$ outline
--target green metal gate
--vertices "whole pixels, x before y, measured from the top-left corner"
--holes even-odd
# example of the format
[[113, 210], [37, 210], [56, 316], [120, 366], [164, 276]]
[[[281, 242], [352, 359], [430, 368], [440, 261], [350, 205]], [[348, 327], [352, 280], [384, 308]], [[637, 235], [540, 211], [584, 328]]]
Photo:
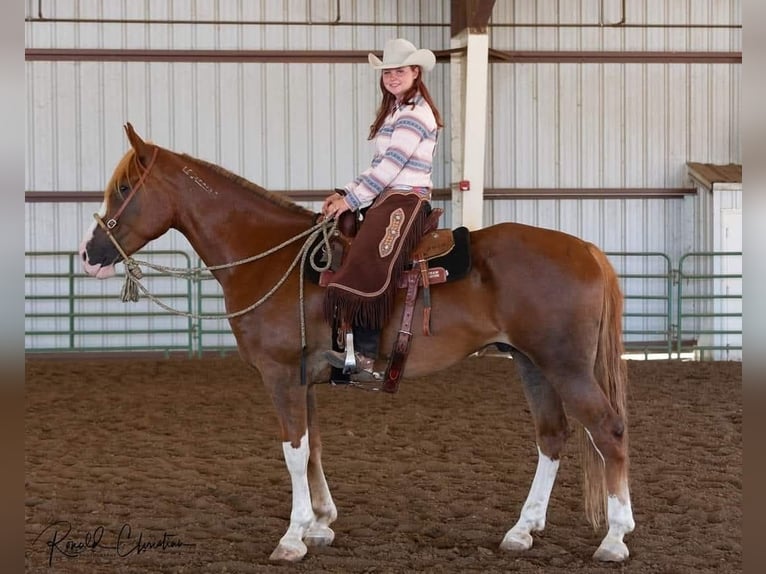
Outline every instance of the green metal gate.
[[666, 353], [670, 358], [674, 349], [673, 342], [672, 307], [672, 267], [670, 259], [667, 255], [657, 252], [606, 252], [618, 275], [624, 299], [623, 322], [623, 337], [626, 350], [647, 355], [651, 353]]
[[[80, 272], [79, 254], [72, 252], [27, 252], [26, 257], [25, 288], [25, 346], [28, 353], [114, 352], [123, 351], [183, 352], [190, 356], [210, 352], [224, 354], [235, 351], [236, 345], [227, 320], [198, 320], [165, 311], [143, 296], [138, 303], [121, 304], [118, 294], [124, 277], [102, 281], [94, 280]], [[671, 359], [692, 351], [701, 359], [741, 359], [742, 315], [742, 291], [741, 252], [697, 252], [684, 255], [675, 270], [668, 255], [656, 252], [608, 252], [609, 257], [618, 274], [624, 295], [623, 334], [626, 350], [646, 355], [660, 353]], [[170, 306], [189, 314], [216, 314], [225, 312], [221, 286], [206, 273], [190, 278], [180, 278], [154, 272], [145, 272], [145, 284], [151, 293]], [[191, 269], [191, 261], [188, 253], [180, 251], [147, 251], [141, 256], [155, 264]]]
[[[194, 352], [193, 337], [195, 327], [191, 319], [162, 310], [145, 298], [134, 304], [122, 304], [119, 300], [120, 285], [124, 278], [96, 280], [82, 273], [78, 252], [27, 252], [25, 262], [25, 349], [31, 353], [108, 352], [127, 351], [161, 351], [165, 353], [183, 351], [190, 355]], [[162, 277], [162, 288], [153, 294], [179, 309], [192, 312], [194, 282], [190, 279], [173, 278], [154, 272], [145, 272], [144, 276], [150, 281], [154, 278]], [[155, 263], [190, 268], [190, 257], [183, 251], [152, 251], [141, 255]]]

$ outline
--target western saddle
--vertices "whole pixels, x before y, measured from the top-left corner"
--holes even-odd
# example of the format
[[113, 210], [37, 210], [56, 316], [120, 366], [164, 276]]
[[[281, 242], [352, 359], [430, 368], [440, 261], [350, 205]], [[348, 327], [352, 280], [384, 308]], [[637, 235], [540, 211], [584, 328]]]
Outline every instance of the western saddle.
[[[447, 265], [439, 265], [443, 258], [453, 250], [456, 244], [456, 234], [466, 242], [468, 235], [464, 227], [458, 229], [465, 232], [459, 234], [450, 229], [437, 229], [438, 222], [443, 210], [435, 207], [429, 214], [424, 227], [424, 233], [411, 255], [410, 260], [398, 281], [397, 288], [406, 289], [405, 302], [397, 337], [391, 353], [380, 390], [391, 393], [397, 392], [409, 351], [412, 334], [412, 325], [415, 305], [421, 286], [423, 295], [423, 309], [422, 330], [424, 336], [431, 335], [430, 324], [431, 306], [430, 285], [448, 282], [450, 271]], [[355, 212], [344, 212], [339, 218], [337, 230], [331, 240], [332, 257], [330, 269], [320, 274], [319, 284], [325, 286], [332, 281], [332, 276], [341, 266], [344, 254], [353, 241], [359, 223]], [[338, 333], [334, 340], [343, 341], [345, 333]], [[347, 324], [338, 329], [347, 332], [350, 328]]]

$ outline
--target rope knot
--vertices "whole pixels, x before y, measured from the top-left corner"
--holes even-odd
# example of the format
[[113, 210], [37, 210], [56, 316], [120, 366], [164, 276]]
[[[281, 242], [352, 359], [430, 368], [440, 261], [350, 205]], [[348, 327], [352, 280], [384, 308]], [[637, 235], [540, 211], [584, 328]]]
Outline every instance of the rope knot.
[[138, 263], [135, 260], [131, 259], [126, 262], [126, 267], [128, 272], [134, 277], [138, 280], [143, 279], [143, 274]]
[[138, 263], [131, 259], [128, 259], [125, 263], [126, 271], [125, 282], [121, 291], [121, 300], [124, 302], [137, 302], [139, 298], [137, 283], [143, 276], [143, 274]]

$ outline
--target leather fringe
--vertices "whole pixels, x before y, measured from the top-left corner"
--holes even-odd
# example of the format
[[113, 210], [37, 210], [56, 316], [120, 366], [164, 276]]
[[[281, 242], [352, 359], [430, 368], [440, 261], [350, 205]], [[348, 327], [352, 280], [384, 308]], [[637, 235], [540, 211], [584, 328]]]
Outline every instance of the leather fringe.
[[[395, 305], [395, 293], [399, 278], [410, 261], [412, 252], [417, 245], [423, 234], [427, 218], [425, 210], [425, 203], [420, 203], [414, 216], [414, 220], [406, 236], [401, 238], [402, 244], [399, 254], [392, 267], [392, 277], [384, 293], [374, 298], [357, 295], [337, 288], [329, 287], [326, 294], [324, 304], [324, 314], [328, 323], [358, 325], [374, 329], [382, 329], [388, 321]], [[370, 254], [372, 258], [377, 254]]]

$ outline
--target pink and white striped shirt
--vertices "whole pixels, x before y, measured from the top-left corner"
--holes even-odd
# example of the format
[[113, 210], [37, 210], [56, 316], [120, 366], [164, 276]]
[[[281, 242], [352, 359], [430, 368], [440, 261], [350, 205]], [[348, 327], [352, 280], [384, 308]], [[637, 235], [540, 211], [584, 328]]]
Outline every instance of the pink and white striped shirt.
[[404, 189], [417, 188], [425, 189], [429, 200], [432, 186], [431, 174], [438, 131], [436, 120], [430, 106], [419, 93], [415, 100], [415, 105], [399, 105], [387, 116], [375, 137], [375, 154], [369, 167], [344, 187], [347, 193], [345, 199], [352, 211], [369, 206], [379, 194], [388, 188]]

